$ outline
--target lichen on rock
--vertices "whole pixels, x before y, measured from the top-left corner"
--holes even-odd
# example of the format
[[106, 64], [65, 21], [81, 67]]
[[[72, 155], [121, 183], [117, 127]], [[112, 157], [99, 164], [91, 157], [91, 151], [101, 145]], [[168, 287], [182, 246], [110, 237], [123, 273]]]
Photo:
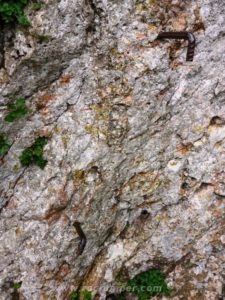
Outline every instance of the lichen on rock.
[[[0, 34], [0, 131], [7, 140], [7, 151], [0, 153], [0, 232], [0, 300], [7, 300], [14, 294], [24, 300], [67, 299], [73, 291], [90, 290], [93, 300], [105, 300], [108, 295], [118, 294], [118, 274], [123, 274], [127, 282], [138, 274], [151, 269], [160, 270], [171, 291], [170, 299], [220, 299], [224, 298], [224, 231], [225, 181], [224, 164], [225, 158], [224, 61], [224, 44], [225, 8], [220, 0], [192, 1], [168, 0], [164, 1], [60, 0], [44, 0], [39, 10], [32, 10], [32, 2], [24, 9], [31, 26], [24, 28], [20, 26], [6, 27]], [[23, 150], [31, 145], [39, 136], [49, 138], [43, 150], [44, 157], [48, 162], [43, 170], [34, 165], [20, 166], [19, 158]], [[160, 31], [192, 31], [195, 35], [197, 43], [193, 62], [186, 62], [186, 41], [157, 41], [156, 37]], [[24, 96], [30, 114], [12, 123], [6, 123], [7, 105]], [[87, 239], [87, 243], [82, 254], [77, 255], [80, 239], [73, 225], [75, 221], [80, 223]], [[22, 283], [16, 290], [15, 283]]]

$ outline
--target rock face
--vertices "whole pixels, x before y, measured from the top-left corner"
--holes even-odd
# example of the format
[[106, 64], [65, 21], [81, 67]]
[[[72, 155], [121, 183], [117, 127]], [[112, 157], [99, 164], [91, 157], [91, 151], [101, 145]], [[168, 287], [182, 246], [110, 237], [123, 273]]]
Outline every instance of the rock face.
[[[4, 36], [0, 35], [1, 66], [0, 74], [1, 90], [1, 131], [7, 134], [12, 145], [8, 152], [1, 158], [0, 203], [1, 212], [0, 225], [0, 300], [13, 298], [13, 282], [23, 282], [17, 296], [25, 300], [67, 299], [71, 291], [81, 288], [92, 291], [93, 299], [103, 300], [117, 288], [117, 276], [122, 273], [131, 278], [142, 271], [155, 267], [162, 270], [172, 291], [170, 299], [223, 299], [225, 295], [225, 250], [225, 75], [224, 71], [225, 23], [225, 5], [221, 0], [174, 1], [96, 0], [46, 0], [39, 11], [33, 11], [31, 5], [25, 9], [32, 25], [28, 28], [4, 27]], [[20, 164], [18, 158], [22, 150], [31, 145], [38, 136], [48, 136], [48, 142], [43, 151], [48, 163], [44, 170], [34, 166], [24, 168]], [[194, 62], [186, 62], [187, 43], [183, 41], [155, 41], [159, 31], [192, 31], [197, 40]], [[27, 118], [15, 122], [11, 125], [5, 123], [6, 104], [21, 96], [26, 98], [30, 112]], [[87, 239], [86, 247], [81, 255], [76, 254], [80, 240], [76, 229], [72, 224], [79, 221]]]

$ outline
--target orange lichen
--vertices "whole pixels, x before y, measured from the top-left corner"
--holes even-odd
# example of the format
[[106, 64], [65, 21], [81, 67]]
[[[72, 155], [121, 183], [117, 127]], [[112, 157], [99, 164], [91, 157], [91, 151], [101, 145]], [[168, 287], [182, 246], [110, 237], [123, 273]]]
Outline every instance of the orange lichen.
[[158, 93], [156, 97], [157, 97], [158, 101], [159, 100], [165, 95], [167, 91], [169, 91], [171, 86], [169, 85], [167, 86]]
[[186, 144], [180, 144], [176, 146], [176, 152], [181, 155], [185, 155], [193, 148], [193, 144], [192, 143], [188, 143]]
[[49, 225], [53, 224], [55, 222], [60, 218], [62, 213], [60, 212], [56, 212], [54, 211], [45, 218], [48, 224]]
[[124, 98], [122, 102], [124, 104], [128, 106], [131, 106], [133, 102], [133, 100], [131, 96], [128, 96]]
[[70, 267], [67, 263], [63, 263], [60, 267], [58, 271], [55, 275], [54, 277], [56, 281], [60, 282], [64, 280], [64, 278], [70, 271]]
[[55, 96], [53, 95], [45, 94], [47, 95], [44, 95], [38, 100], [36, 106], [37, 104], [37, 108], [41, 110], [42, 109], [46, 108], [46, 106], [49, 102], [53, 100]]
[[138, 40], [142, 40], [146, 38], [146, 35], [140, 32], [137, 32], [136, 35], [136, 39]]
[[61, 86], [65, 85], [69, 83], [71, 79], [71, 76], [69, 75], [63, 75], [60, 79], [59, 84], [60, 82], [60, 86]]

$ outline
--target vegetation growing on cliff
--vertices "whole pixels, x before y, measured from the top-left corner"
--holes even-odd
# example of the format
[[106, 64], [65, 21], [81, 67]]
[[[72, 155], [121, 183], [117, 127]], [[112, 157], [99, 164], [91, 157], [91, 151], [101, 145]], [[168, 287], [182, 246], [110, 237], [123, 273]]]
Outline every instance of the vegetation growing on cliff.
[[170, 294], [170, 290], [165, 281], [165, 279], [163, 275], [159, 269], [151, 269], [149, 270], [141, 273], [137, 275], [132, 279], [131, 279], [126, 283], [120, 281], [119, 285], [123, 290], [122, 294], [117, 295], [117, 299], [120, 300], [124, 300], [126, 299], [125, 294], [128, 293], [137, 295], [139, 300], [148, 300], [157, 295], [163, 295], [167, 296]]
[[92, 298], [92, 293], [90, 291], [84, 290], [82, 291], [79, 292], [79, 293], [76, 291], [72, 291], [70, 294], [68, 299], [71, 300], [76, 300], [80, 299], [85, 300], [91, 300]]
[[21, 288], [22, 284], [22, 282], [16, 282], [13, 284], [13, 288], [17, 290]]
[[0, 18], [3, 22], [8, 23], [14, 23], [14, 22], [24, 26], [29, 25], [29, 23], [28, 19], [24, 13], [24, 9], [27, 4], [28, 4], [28, 0], [2, 0], [4, 1], [0, 1]]
[[21, 98], [18, 99], [14, 102], [16, 103], [11, 103], [8, 105], [9, 113], [6, 115], [5, 120], [5, 121], [10, 122], [12, 122], [25, 116], [29, 111], [25, 104], [25, 99]]
[[[44, 159], [43, 154], [43, 149], [45, 145], [47, 142], [47, 138], [45, 137], [39, 137], [35, 140], [34, 144], [22, 151], [22, 152], [19, 158], [20, 161], [22, 166], [28, 166], [32, 164], [34, 164], [38, 166], [42, 169], [44, 169], [45, 165], [47, 164], [47, 160]], [[9, 111], [5, 117], [4, 121], [9, 122], [13, 122], [25, 116], [29, 111], [29, 110], [26, 106], [24, 98], [19, 98], [13, 103], [8, 104], [8, 109]], [[10, 145], [6, 138], [4, 133], [0, 133], [0, 155], [4, 155], [8, 150], [10, 147]]]
[[6, 153], [10, 147], [10, 145], [4, 135], [5, 134], [1, 134], [0, 132], [0, 155], [2, 155]]
[[23, 166], [30, 166], [28, 165], [34, 164], [38, 166], [42, 169], [46, 166], [47, 162], [48, 161], [43, 158], [43, 148], [46, 144], [47, 142], [47, 138], [43, 137], [38, 137], [32, 146], [29, 147], [24, 150], [23, 151], [19, 158], [22, 165]]
[[169, 295], [170, 291], [170, 290], [167, 285], [164, 277], [158, 269], [153, 269], [145, 272], [143, 272], [137, 275], [132, 279], [128, 281], [127, 286], [127, 287], [131, 289], [132, 293], [136, 294], [139, 298], [139, 300], [147, 300], [154, 296], [159, 295]]

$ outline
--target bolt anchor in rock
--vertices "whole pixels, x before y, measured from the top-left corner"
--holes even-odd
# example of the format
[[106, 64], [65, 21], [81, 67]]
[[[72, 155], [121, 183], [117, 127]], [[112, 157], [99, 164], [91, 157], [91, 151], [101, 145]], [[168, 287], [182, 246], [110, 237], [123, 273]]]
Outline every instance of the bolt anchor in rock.
[[165, 39], [181, 39], [188, 40], [188, 47], [187, 52], [186, 61], [193, 61], [195, 48], [196, 40], [194, 34], [190, 32], [160, 32], [157, 38], [158, 40]]
[[73, 224], [73, 225], [75, 228], [79, 237], [80, 241], [78, 247], [77, 256], [78, 254], [78, 256], [82, 254], [86, 245], [86, 237], [81, 227], [81, 224], [79, 222], [75, 221]]

